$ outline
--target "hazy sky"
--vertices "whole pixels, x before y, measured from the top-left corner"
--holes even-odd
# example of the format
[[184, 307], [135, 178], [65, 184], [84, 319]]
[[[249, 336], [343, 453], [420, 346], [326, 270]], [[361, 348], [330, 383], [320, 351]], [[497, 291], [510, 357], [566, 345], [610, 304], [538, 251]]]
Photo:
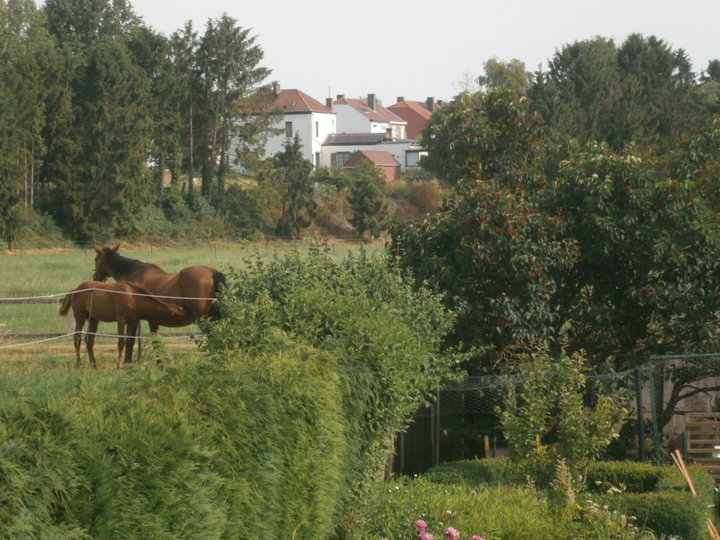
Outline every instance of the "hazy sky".
[[261, 0], [245, 1], [213, 0], [131, 0], [134, 10], [150, 26], [167, 36], [190, 20], [201, 33], [208, 19], [227, 14], [237, 20], [239, 27], [250, 28], [265, 54], [263, 65], [273, 70], [269, 80], [278, 80], [282, 87], [300, 89], [322, 102], [329, 95], [344, 94], [348, 97], [362, 97], [374, 92], [386, 106], [394, 103], [398, 95], [420, 102], [429, 96], [448, 100], [462, 88], [462, 81], [483, 73], [482, 64], [492, 56], [505, 61], [517, 58], [531, 71], [542, 65], [563, 45], [597, 36], [613, 38], [618, 45], [631, 33], [657, 36], [675, 49], [683, 48], [691, 59], [695, 72], [703, 71], [710, 59], [720, 58], [720, 0], [606, 0], [589, 2], [585, 0], [363, 0], [352, 2], [321, 0]]

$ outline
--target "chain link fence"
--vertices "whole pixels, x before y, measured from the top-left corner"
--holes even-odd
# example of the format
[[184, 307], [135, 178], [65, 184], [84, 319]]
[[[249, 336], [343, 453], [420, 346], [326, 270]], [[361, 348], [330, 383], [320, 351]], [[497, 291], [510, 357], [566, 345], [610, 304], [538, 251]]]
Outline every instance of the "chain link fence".
[[[591, 404], [594, 395], [610, 393], [621, 400], [630, 413], [619, 430], [618, 437], [607, 450], [608, 459], [631, 459], [643, 461], [664, 461], [669, 448], [677, 447], [687, 453], [688, 418], [692, 415], [717, 411], [720, 397], [720, 353], [651, 357], [647, 362], [635, 368], [615, 373], [587, 376], [586, 399]], [[448, 385], [438, 393], [433, 405], [418, 411], [408, 429], [397, 436], [393, 468], [395, 472], [409, 475], [418, 474], [441, 462], [478, 458], [504, 457], [510, 454], [502, 432], [497, 410], [502, 407], [509, 385], [522, 385], [523, 380], [497, 376], [469, 377], [462, 382]], [[717, 427], [717, 453], [720, 458], [720, 423]], [[708, 450], [714, 450], [714, 444], [708, 443]]]

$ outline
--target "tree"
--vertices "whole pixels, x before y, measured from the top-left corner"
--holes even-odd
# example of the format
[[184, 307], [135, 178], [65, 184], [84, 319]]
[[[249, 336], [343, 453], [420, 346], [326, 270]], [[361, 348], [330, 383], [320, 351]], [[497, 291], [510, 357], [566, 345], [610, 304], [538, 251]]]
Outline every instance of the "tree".
[[720, 215], [720, 114], [709, 118], [704, 124], [700, 126], [687, 138], [681, 142], [680, 146], [671, 158], [669, 170], [673, 176], [679, 180], [694, 183], [706, 201], [715, 213], [716, 217]]
[[0, 232], [9, 245], [17, 233], [20, 225], [21, 205], [30, 208], [38, 208], [37, 187], [36, 182], [45, 147], [42, 134], [45, 123], [45, 102], [48, 92], [48, 80], [46, 73], [53, 60], [54, 42], [43, 26], [42, 15], [30, 0], [13, 0], [0, 3], [0, 129], [3, 134], [0, 146]]
[[531, 83], [532, 75], [526, 71], [525, 64], [521, 61], [517, 59], [513, 59], [508, 62], [503, 62], [494, 57], [485, 62], [483, 66], [485, 74], [478, 77], [478, 83], [483, 90], [490, 91], [501, 89], [505, 89], [516, 95], [523, 95], [527, 93]]
[[[511, 160], [504, 154], [490, 165], [507, 167], [509, 171], [498, 170], [492, 177], [462, 180], [443, 211], [422, 222], [395, 229], [391, 248], [420, 280], [445, 292], [447, 305], [458, 312], [458, 320], [448, 339], [473, 351], [475, 359], [468, 367], [475, 372], [487, 371], [513, 352], [529, 350], [541, 343], [553, 353], [563, 349], [569, 354], [584, 348], [593, 365], [601, 366], [609, 358], [618, 369], [636, 365], [649, 355], [706, 348], [715, 342], [715, 299], [720, 292], [720, 246], [704, 203], [690, 184], [664, 179], [657, 171], [657, 163], [633, 154], [617, 155], [601, 144], [583, 153], [568, 147], [556, 150], [553, 136], [533, 140], [537, 147]], [[507, 140], [506, 149], [527, 148], [526, 129], [504, 121], [508, 116], [498, 115], [492, 124], [481, 109], [465, 113], [465, 125], [477, 126], [475, 150], [466, 146], [464, 137], [448, 145], [458, 152], [459, 168], [480, 158], [489, 140]], [[565, 156], [555, 173], [541, 161], [561, 154]], [[534, 166], [528, 166], [522, 155], [539, 156]], [[454, 154], [445, 154], [450, 168]]]
[[614, 427], [628, 413], [620, 405], [621, 400], [608, 395], [598, 395], [592, 407], [587, 407], [584, 398], [587, 381], [583, 373], [586, 362], [581, 354], [552, 358], [543, 350], [524, 356], [518, 366], [509, 372], [521, 381], [509, 385], [500, 416], [502, 427], [511, 449], [511, 457], [526, 475], [540, 485], [548, 485], [561, 460], [572, 472], [573, 481], [584, 480], [583, 474], [588, 464], [599, 457], [612, 440], [617, 437]]
[[543, 142], [546, 136], [546, 131], [539, 116], [530, 111], [528, 98], [514, 95], [506, 90], [500, 90], [485, 94], [460, 94], [455, 101], [440, 108], [427, 123], [422, 136], [429, 155], [420, 162], [424, 169], [449, 182], [456, 183], [462, 178], [483, 179], [495, 179], [505, 185], [515, 184], [519, 176], [527, 177], [542, 174], [545, 161]]
[[365, 160], [349, 172], [349, 194], [348, 198], [353, 214], [350, 221], [360, 236], [367, 232], [372, 236], [377, 236], [382, 229], [386, 208], [384, 197], [386, 180], [370, 161]]
[[311, 176], [313, 164], [302, 157], [302, 144], [297, 133], [293, 139], [288, 139], [283, 145], [283, 150], [274, 156], [272, 161], [274, 169], [270, 171], [270, 181], [278, 194], [281, 211], [280, 218], [277, 225], [277, 233], [284, 237], [299, 237], [301, 230], [312, 223], [316, 204], [314, 198], [314, 191]]
[[558, 51], [549, 63], [547, 72], [539, 71], [529, 94], [533, 102], [533, 109], [541, 113], [548, 126], [576, 138], [582, 144], [592, 141], [607, 142], [614, 151], [621, 151], [632, 143], [648, 151], [665, 155], [671, 151], [680, 135], [688, 132], [698, 121], [700, 109], [694, 76], [688, 57], [682, 49], [674, 50], [667, 44], [654, 36], [645, 37], [639, 34], [632, 34], [618, 47], [610, 40], [600, 37], [567, 45]]
[[269, 74], [269, 70], [259, 65], [263, 58], [263, 51], [256, 43], [256, 38], [250, 35], [250, 30], [239, 27], [233, 18], [224, 15], [218, 19], [208, 21], [205, 32], [200, 41], [198, 51], [198, 65], [201, 88], [201, 103], [197, 115], [199, 139], [196, 149], [202, 168], [202, 195], [217, 200], [224, 193], [225, 177], [230, 160], [229, 149], [231, 140], [240, 122], [237, 113], [238, 102], [256, 92]]
[[666, 43], [654, 36], [646, 37], [639, 34], [629, 35], [618, 50], [617, 60], [622, 89], [615, 117], [615, 134], [609, 142], [618, 150], [632, 141], [642, 146], [653, 149], [663, 154], [669, 152], [675, 145], [679, 137], [697, 123], [698, 112], [695, 100], [695, 79], [689, 59], [682, 49], [674, 50]]
[[604, 141], [609, 138], [613, 127], [613, 116], [617, 103], [620, 98], [619, 77], [616, 58], [617, 52], [614, 42], [601, 37], [575, 42], [560, 49], [548, 63], [548, 71], [537, 76], [530, 95], [533, 100], [533, 109], [541, 112], [546, 123], [561, 132], [577, 139], [582, 144], [592, 141]]

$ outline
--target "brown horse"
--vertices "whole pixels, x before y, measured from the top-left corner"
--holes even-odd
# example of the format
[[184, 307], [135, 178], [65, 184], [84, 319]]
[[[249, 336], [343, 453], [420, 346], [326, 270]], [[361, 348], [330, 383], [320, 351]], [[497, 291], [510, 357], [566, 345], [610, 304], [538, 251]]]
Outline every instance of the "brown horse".
[[136, 332], [140, 320], [147, 320], [151, 324], [173, 325], [176, 320], [185, 316], [185, 310], [180, 306], [166, 302], [149, 294], [145, 289], [132, 284], [121, 282], [109, 284], [97, 281], [86, 281], [66, 295], [59, 311], [60, 316], [66, 316], [71, 308], [74, 316], [75, 330], [73, 337], [76, 356], [76, 367], [80, 366], [81, 331], [86, 320], [89, 320], [86, 348], [93, 368], [97, 368], [94, 353], [94, 341], [99, 321], [106, 322], [117, 322], [118, 348], [117, 368], [121, 366], [124, 348], [126, 364], [131, 362]]
[[[109, 276], [118, 281], [132, 282], [145, 288], [153, 294], [182, 306], [186, 313], [170, 323], [160, 323], [164, 326], [186, 326], [206, 316], [216, 320], [219, 316], [219, 311], [214, 302], [218, 295], [220, 288], [225, 285], [225, 277], [221, 272], [206, 266], [193, 266], [185, 268], [176, 273], [169, 273], [154, 264], [124, 257], [118, 253], [119, 244], [113, 248], [101, 248], [94, 246], [96, 253], [93, 279], [104, 282]], [[156, 332], [159, 326], [150, 322], [150, 332]]]

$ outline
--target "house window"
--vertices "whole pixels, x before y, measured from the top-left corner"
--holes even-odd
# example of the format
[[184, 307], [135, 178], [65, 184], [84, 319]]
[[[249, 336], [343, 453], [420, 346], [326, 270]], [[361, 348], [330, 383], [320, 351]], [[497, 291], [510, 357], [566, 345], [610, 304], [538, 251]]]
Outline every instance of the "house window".
[[288, 139], [293, 137], [293, 126], [292, 122], [285, 122], [285, 135]]
[[406, 153], [406, 160], [405, 158], [406, 164], [405, 162], [406, 167], [417, 167], [419, 163], [419, 152], [413, 152], [409, 151], [407, 152]]
[[315, 137], [319, 137], [319, 123], [317, 120], [315, 123]]
[[345, 164], [350, 158], [352, 152], [339, 152], [331, 154], [331, 164], [334, 169], [340, 169], [344, 168]]
[[315, 167], [318, 168], [320, 167], [320, 152], [316, 152], [315, 155]]

